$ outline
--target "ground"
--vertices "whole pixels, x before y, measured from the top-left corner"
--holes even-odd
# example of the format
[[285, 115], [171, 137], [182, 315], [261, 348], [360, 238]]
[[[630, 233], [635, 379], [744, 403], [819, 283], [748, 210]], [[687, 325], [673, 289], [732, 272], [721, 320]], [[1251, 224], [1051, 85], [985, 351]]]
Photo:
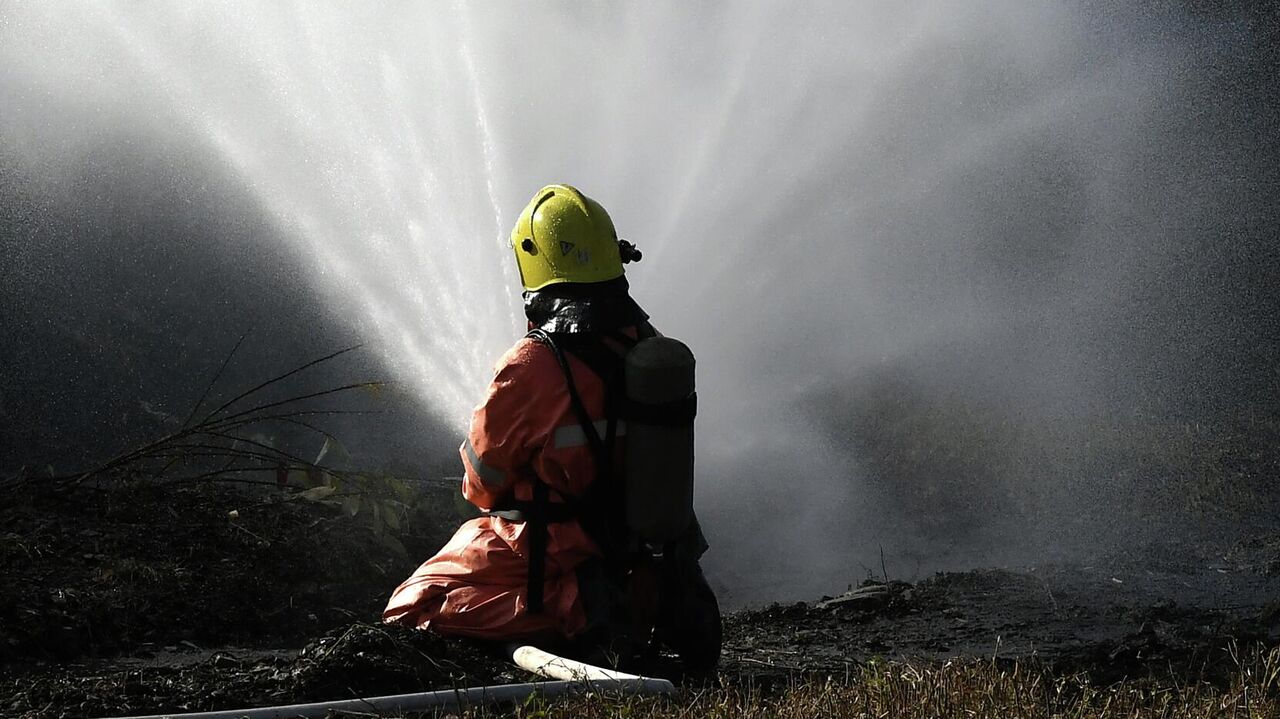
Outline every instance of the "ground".
[[[424, 505], [435, 512], [411, 511], [396, 521], [395, 540], [385, 538], [386, 527], [333, 501], [308, 501], [291, 488], [101, 483], [10, 489], [0, 518], [0, 715], [15, 717], [83, 717], [224, 709], [528, 680], [492, 647], [379, 624], [378, 613], [391, 589], [447, 537], [456, 519], [448, 492], [429, 490]], [[1280, 642], [1280, 535], [1260, 530], [1253, 537], [1220, 546], [1165, 544], [1137, 548], [1079, 563], [944, 573], [910, 584], [885, 577], [865, 581], [842, 596], [727, 613], [720, 681], [731, 690], [781, 691], [809, 678], [839, 682], [885, 659], [922, 661], [935, 666], [970, 657], [993, 664], [1025, 661], [1054, 676], [1087, 676], [1101, 684], [1150, 675], [1179, 676], [1188, 681], [1230, 681], [1231, 653]]]

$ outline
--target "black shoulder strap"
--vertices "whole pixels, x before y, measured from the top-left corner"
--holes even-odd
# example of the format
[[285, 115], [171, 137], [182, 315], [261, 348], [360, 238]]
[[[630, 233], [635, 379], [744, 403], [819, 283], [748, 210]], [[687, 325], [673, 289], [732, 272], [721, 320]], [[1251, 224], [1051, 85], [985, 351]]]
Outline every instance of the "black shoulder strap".
[[540, 614], [544, 609], [545, 558], [548, 536], [546, 510], [549, 502], [548, 494], [549, 488], [543, 481], [534, 479], [533, 496], [528, 515], [527, 526], [531, 531], [529, 543], [529, 555], [527, 585], [527, 611], [531, 614]]
[[[597, 476], [591, 488], [607, 483], [611, 470], [612, 448], [616, 431], [616, 423], [610, 420], [604, 439], [597, 431], [579, 393], [561, 343], [552, 334], [540, 329], [529, 331], [527, 336], [547, 346], [552, 352], [566, 380], [571, 405], [579, 421], [597, 463]], [[527, 591], [527, 611], [531, 614], [541, 613], [543, 609], [543, 587], [545, 575], [545, 558], [549, 509], [548, 486], [536, 477], [534, 483], [533, 501], [524, 507], [524, 517], [530, 532]], [[606, 536], [601, 535], [599, 517], [592, 516], [592, 501], [576, 502], [585, 512], [577, 513], [579, 521], [607, 554], [609, 550]], [[584, 359], [596, 372], [596, 364]], [[586, 346], [584, 342], [571, 344]], [[593, 361], [602, 361], [597, 355]]]
[[[617, 332], [596, 334], [564, 336], [560, 341], [565, 350], [583, 362], [609, 386], [619, 379], [625, 353], [636, 344], [637, 340]], [[617, 351], [606, 343], [605, 336], [621, 346], [622, 352]]]
[[529, 332], [527, 336], [548, 346], [552, 351], [565, 377], [572, 407], [576, 415], [597, 460], [607, 457], [604, 453], [605, 449], [604, 442], [597, 431], [585, 406], [578, 392], [567, 358], [561, 345], [550, 333], [540, 329], [536, 329]]

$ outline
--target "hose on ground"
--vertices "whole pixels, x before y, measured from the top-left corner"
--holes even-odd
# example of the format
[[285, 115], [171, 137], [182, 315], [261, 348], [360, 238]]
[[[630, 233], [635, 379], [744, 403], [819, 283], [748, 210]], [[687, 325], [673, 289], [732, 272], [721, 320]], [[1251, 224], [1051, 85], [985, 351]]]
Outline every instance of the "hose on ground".
[[520, 667], [540, 676], [556, 679], [550, 681], [474, 687], [280, 706], [206, 712], [149, 715], [117, 718], [118, 719], [305, 719], [325, 717], [331, 711], [395, 713], [523, 701], [535, 693], [547, 698], [591, 690], [612, 691], [627, 694], [672, 694], [675, 688], [669, 680], [647, 678], [609, 670], [560, 657], [528, 645], [510, 645], [508, 649], [513, 661]]

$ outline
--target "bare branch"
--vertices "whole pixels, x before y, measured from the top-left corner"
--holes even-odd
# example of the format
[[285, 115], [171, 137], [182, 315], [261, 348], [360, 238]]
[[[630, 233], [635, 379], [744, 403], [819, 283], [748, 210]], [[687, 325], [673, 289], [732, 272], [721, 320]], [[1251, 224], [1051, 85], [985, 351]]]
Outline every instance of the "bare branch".
[[187, 417], [183, 422], [181, 426], [185, 428], [190, 424], [213, 388], [249, 333], [247, 330], [239, 338], [218, 369]]
[[269, 386], [312, 367], [362, 347], [358, 344], [337, 351], [325, 356], [306, 363], [294, 369], [259, 384], [232, 398], [204, 417], [202, 424], [210, 420], [242, 399], [251, 395]]

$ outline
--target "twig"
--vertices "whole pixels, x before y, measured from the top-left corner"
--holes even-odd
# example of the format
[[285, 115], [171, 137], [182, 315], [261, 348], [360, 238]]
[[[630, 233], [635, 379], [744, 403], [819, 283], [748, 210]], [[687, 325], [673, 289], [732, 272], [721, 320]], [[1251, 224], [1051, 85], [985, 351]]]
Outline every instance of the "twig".
[[382, 410], [298, 410], [291, 412], [258, 416], [245, 419], [240, 419], [233, 422], [227, 422], [219, 420], [209, 426], [218, 429], [224, 429], [247, 426], [263, 421], [284, 420], [300, 416], [323, 415], [360, 415], [381, 414], [386, 413]]
[[1037, 577], [1042, 584], [1050, 600], [1053, 612], [1056, 614], [1058, 611], [1058, 605], [1054, 596], [1046, 580], [1042, 577]]
[[[211, 423], [216, 426], [221, 423], [248, 416], [260, 411], [320, 397], [357, 389], [383, 386], [383, 382], [362, 382], [342, 386], [260, 405], [253, 408], [225, 416]], [[207, 424], [203, 422], [198, 427]]]
[[239, 338], [218, 369], [187, 417], [181, 425], [184, 429], [190, 424], [213, 388], [247, 336], [249, 331], [245, 331]]
[[278, 417], [271, 421], [279, 421], [299, 426], [312, 431], [334, 442], [338, 442], [338, 439], [330, 433], [309, 423], [303, 422], [299, 420], [287, 417]]
[[227, 483], [277, 487], [276, 482], [271, 480], [257, 480], [226, 476], [236, 474], [248, 472], [263, 472], [263, 468], [240, 468], [236, 469], [219, 470], [188, 477], [166, 479], [167, 484], [187, 484], [215, 479], [221, 483]]
[[270, 545], [270, 541], [251, 531], [236, 522], [232, 521], [229, 524], [265, 544]]
[[202, 423], [207, 422], [242, 399], [284, 379], [317, 365], [362, 347], [358, 344], [337, 351], [315, 360], [308, 362], [301, 366], [261, 383], [229, 400], [205, 417]]
[[222, 438], [244, 443], [268, 451], [282, 459], [286, 459], [304, 465], [311, 465], [312, 463], [280, 449], [256, 441], [230, 434], [219, 432], [208, 432], [208, 434]]
[[[333, 435], [302, 419], [315, 415], [378, 414], [378, 410], [304, 410], [274, 411], [309, 400], [358, 389], [384, 386], [383, 382], [359, 382], [264, 403], [227, 414], [231, 407], [265, 388], [317, 365], [359, 348], [357, 344], [313, 360], [240, 393], [207, 414], [196, 425], [192, 423], [248, 335], [247, 331], [237, 341], [179, 429], [119, 455], [96, 467], [77, 475], [50, 478], [55, 482], [79, 486], [91, 477], [144, 462], [165, 461], [157, 476], [163, 475], [184, 459], [227, 459], [222, 469], [197, 475], [198, 479], [209, 479], [242, 472], [272, 469], [288, 463], [300, 468], [314, 466], [314, 463], [265, 443], [239, 436], [238, 430], [263, 422], [274, 421], [298, 425], [335, 441]], [[21, 485], [33, 478], [20, 475], [12, 484]], [[248, 468], [235, 466], [239, 461], [259, 465]], [[216, 440], [228, 440], [230, 445], [224, 445]], [[332, 469], [322, 470], [337, 475]]]
[[803, 668], [789, 665], [776, 664], [748, 657], [740, 657], [739, 661], [756, 664], [776, 669], [783, 669], [791, 671], [804, 671]]

